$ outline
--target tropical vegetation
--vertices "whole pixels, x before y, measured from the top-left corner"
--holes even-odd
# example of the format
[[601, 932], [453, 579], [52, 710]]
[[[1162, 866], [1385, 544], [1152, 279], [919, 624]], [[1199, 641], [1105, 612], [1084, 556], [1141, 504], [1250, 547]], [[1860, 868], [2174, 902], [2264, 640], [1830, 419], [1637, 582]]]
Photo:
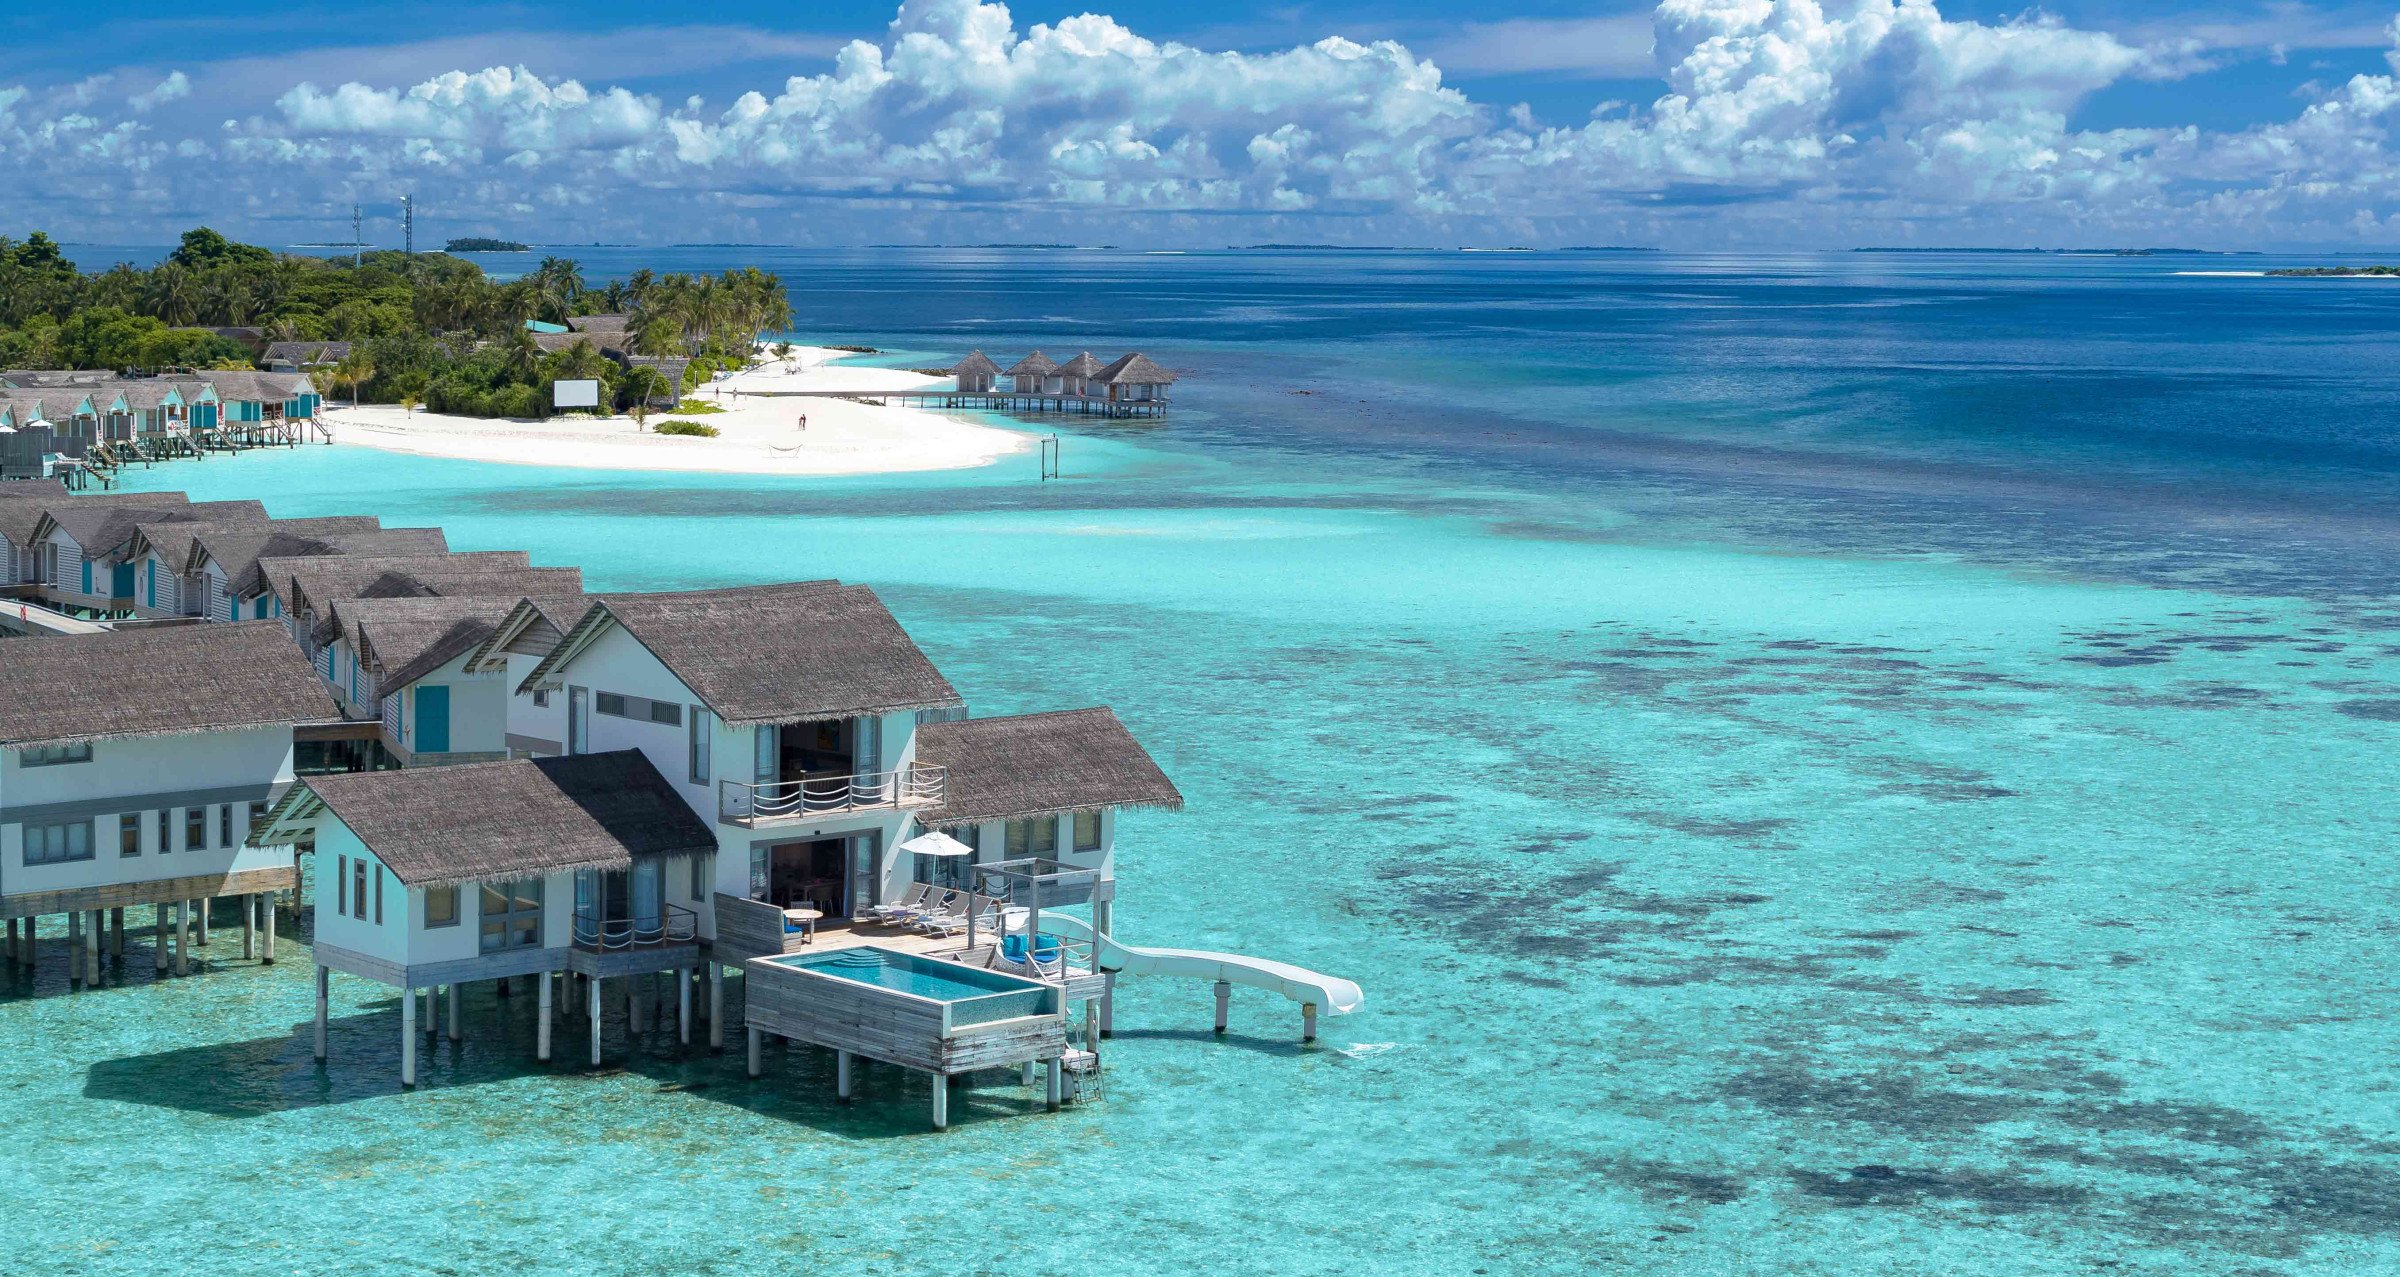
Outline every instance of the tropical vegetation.
[[[125, 371], [252, 367], [261, 342], [333, 340], [352, 342], [350, 358], [316, 375], [349, 398], [479, 416], [548, 416], [554, 381], [591, 378], [603, 382], [603, 405], [630, 408], [635, 397], [678, 397], [716, 370], [744, 367], [760, 334], [790, 327], [790, 304], [776, 275], [750, 268], [705, 275], [635, 273], [624, 279], [588, 284], [574, 261], [550, 256], [520, 279], [494, 282], [474, 263], [445, 254], [380, 251], [331, 259], [279, 254], [200, 228], [187, 232], [168, 258], [147, 270], [120, 263], [101, 273], [82, 274], [47, 235], [36, 231], [21, 242], [0, 235], [0, 368], [107, 368]], [[683, 385], [667, 385], [653, 368], [621, 365], [584, 337], [549, 351], [525, 328], [528, 319], [560, 324], [578, 315], [626, 314], [626, 354], [688, 360]]]
[[659, 424], [655, 429], [655, 433], [665, 435], [703, 437], [718, 437], [720, 433], [716, 427], [698, 422], [683, 420], [669, 420]]

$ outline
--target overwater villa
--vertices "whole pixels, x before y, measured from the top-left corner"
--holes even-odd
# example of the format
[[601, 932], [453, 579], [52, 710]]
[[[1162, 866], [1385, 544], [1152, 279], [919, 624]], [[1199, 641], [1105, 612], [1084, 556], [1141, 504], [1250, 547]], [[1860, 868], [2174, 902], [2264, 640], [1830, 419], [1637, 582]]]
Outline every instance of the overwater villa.
[[737, 981], [751, 1075], [772, 1040], [833, 1050], [844, 1099], [863, 1060], [930, 1075], [934, 1125], [947, 1124], [949, 1080], [984, 1069], [1017, 1069], [1056, 1105], [1092, 1094], [1120, 974], [1161, 973], [1214, 981], [1221, 1028], [1234, 984], [1272, 990], [1301, 1006], [1303, 1034], [1361, 1001], [1350, 982], [1243, 955], [1132, 948], [1112, 937], [1118, 812], [1183, 804], [1180, 792], [1106, 708], [977, 719], [871, 589], [832, 581], [662, 593], [586, 594], [577, 570], [536, 565], [520, 552], [449, 553], [436, 531], [265, 517], [263, 511], [155, 495], [75, 497], [50, 486], [0, 504], [11, 537], [31, 506], [36, 545], [104, 546], [109, 602], [130, 583], [131, 605], [96, 622], [49, 611], [75, 604], [38, 591], [20, 604], [58, 619], [14, 628], [76, 635], [0, 645], [39, 657], [0, 690], [0, 899], [17, 915], [66, 912], [84, 953], [122, 905], [176, 902], [297, 889], [293, 853], [312, 855], [319, 1058], [333, 975], [402, 989], [399, 1078], [414, 1086], [420, 1033], [459, 1033], [462, 988], [534, 982], [542, 1058], [559, 1019], [576, 1016], [597, 1065], [603, 1007], [623, 1004], [634, 1024], [674, 1012], [683, 1042], [703, 1023], [710, 1049], [725, 1045], [728, 980]]
[[13, 370], [0, 373], [0, 479], [65, 477], [79, 483], [95, 468], [256, 446], [285, 445], [328, 436], [320, 416], [323, 398], [313, 381], [300, 371], [211, 370], [132, 376], [93, 370]]
[[267, 897], [298, 890], [297, 864], [288, 850], [254, 843], [271, 805], [293, 783], [295, 729], [333, 718], [333, 711], [279, 625], [184, 626], [14, 640], [5, 643], [8, 678], [0, 679], [0, 915], [7, 917], [10, 957], [30, 966], [34, 922], [44, 914], [67, 915], [72, 984], [100, 979], [99, 955], [125, 953], [125, 908], [154, 905], [155, 964], [184, 973], [192, 943], [205, 943], [210, 903], [229, 896], [242, 902], [245, 959], [254, 955], [259, 930], [266, 934], [265, 960], [272, 961], [274, 916]]
[[954, 383], [950, 389], [871, 391], [808, 391], [780, 393], [834, 397], [866, 402], [949, 408], [991, 409], [1036, 413], [1081, 413], [1117, 417], [1158, 417], [1167, 413], [1170, 387], [1178, 377], [1136, 351], [1103, 365], [1087, 350], [1061, 366], [1037, 349], [1005, 370], [978, 349], [947, 370]]

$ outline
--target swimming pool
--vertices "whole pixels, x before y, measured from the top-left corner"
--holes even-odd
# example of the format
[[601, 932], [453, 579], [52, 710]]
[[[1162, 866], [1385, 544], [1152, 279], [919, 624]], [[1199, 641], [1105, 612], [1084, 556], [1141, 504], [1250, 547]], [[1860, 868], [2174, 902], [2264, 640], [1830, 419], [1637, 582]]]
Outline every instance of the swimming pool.
[[864, 983], [906, 994], [946, 1002], [956, 1002], [998, 994], [1042, 991], [1043, 986], [1015, 976], [968, 967], [955, 963], [869, 946], [839, 950], [825, 954], [788, 956], [771, 960], [778, 964]]

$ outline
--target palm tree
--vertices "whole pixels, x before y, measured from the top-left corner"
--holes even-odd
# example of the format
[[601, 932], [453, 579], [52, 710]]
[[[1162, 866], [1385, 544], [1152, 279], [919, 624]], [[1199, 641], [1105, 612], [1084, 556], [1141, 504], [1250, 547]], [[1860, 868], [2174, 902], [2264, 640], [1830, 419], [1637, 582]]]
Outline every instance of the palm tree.
[[655, 367], [648, 365], [636, 365], [626, 370], [618, 382], [619, 396], [631, 396], [627, 411], [637, 422], [637, 431], [646, 431], [646, 421], [653, 400], [671, 394], [672, 390], [664, 376]]
[[352, 390], [351, 405], [354, 409], [358, 406], [360, 389], [365, 381], [373, 379], [375, 372], [372, 357], [362, 348], [354, 347], [350, 354], [337, 363], [330, 373], [336, 382], [348, 384]]
[[553, 322], [561, 322], [571, 313], [574, 304], [585, 290], [578, 266], [573, 260], [547, 256], [527, 280], [529, 291], [539, 313]]
[[178, 263], [168, 262], [152, 270], [144, 302], [153, 315], [171, 326], [185, 326], [194, 322], [199, 302], [198, 284], [191, 271]]

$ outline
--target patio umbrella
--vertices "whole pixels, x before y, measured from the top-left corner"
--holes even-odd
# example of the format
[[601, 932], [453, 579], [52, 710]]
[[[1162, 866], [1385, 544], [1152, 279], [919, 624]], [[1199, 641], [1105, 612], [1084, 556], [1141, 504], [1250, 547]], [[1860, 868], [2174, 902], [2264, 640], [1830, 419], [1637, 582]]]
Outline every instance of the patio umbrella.
[[972, 848], [943, 832], [933, 831], [900, 845], [899, 850], [919, 856], [942, 857], [968, 856], [973, 854]]

